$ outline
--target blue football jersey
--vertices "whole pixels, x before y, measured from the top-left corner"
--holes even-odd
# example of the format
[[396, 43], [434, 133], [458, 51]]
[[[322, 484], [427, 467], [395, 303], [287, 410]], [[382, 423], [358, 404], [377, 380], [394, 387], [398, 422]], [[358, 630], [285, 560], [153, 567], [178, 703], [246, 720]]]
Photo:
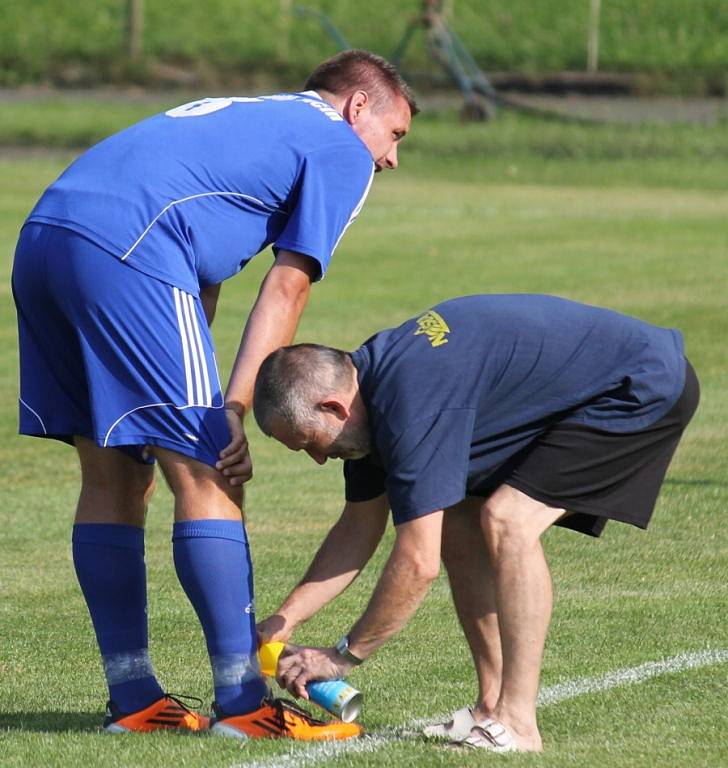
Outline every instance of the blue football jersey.
[[237, 273], [253, 256], [269, 245], [307, 255], [319, 264], [319, 278], [324, 275], [337, 242], [363, 206], [375, 171], [371, 153], [346, 121], [314, 92], [256, 97], [207, 98], [174, 108], [134, 125], [110, 137], [81, 155], [46, 191], [27, 219], [71, 229], [136, 269], [196, 295], [201, 287], [221, 282]]

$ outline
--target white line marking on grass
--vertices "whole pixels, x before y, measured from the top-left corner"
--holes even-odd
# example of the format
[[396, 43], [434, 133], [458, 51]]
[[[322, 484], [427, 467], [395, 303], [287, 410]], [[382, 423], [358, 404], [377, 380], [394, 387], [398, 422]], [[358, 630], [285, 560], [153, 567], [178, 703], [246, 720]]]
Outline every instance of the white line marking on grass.
[[618, 686], [635, 684], [656, 676], [728, 662], [728, 650], [707, 650], [701, 652], [685, 653], [660, 661], [648, 662], [638, 666], [615, 671], [596, 678], [583, 678], [551, 686], [542, 690], [538, 698], [538, 706], [545, 706], [573, 698], [580, 695], [604, 691]]
[[[542, 689], [538, 698], [538, 707], [553, 705], [582, 695], [601, 692], [619, 686], [636, 684], [657, 676], [724, 663], [728, 663], [728, 648], [681, 654], [659, 661], [648, 662], [638, 666], [617, 670], [598, 677], [587, 677], [553, 685]], [[406, 740], [418, 736], [423, 726], [448, 719], [449, 715], [416, 720], [405, 726], [389, 727], [356, 740], [333, 742], [324, 742], [302, 745], [292, 745], [289, 753], [266, 759], [235, 764], [230, 768], [302, 768], [332, 759], [342, 754], [359, 754], [375, 752], [394, 742]]]

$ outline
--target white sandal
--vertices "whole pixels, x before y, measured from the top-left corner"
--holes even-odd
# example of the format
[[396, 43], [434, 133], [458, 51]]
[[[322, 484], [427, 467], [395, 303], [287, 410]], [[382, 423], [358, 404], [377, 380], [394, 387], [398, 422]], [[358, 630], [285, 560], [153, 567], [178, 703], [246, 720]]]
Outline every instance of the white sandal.
[[479, 724], [475, 724], [467, 737], [457, 742], [461, 746], [484, 749], [494, 752], [507, 752], [518, 751], [515, 739], [505, 726], [499, 722], [492, 719], [488, 719]]
[[428, 726], [423, 729], [424, 736], [428, 738], [452, 741], [460, 741], [468, 736], [471, 732], [476, 723], [472, 715], [472, 709], [465, 707], [452, 714], [451, 720], [441, 723]]

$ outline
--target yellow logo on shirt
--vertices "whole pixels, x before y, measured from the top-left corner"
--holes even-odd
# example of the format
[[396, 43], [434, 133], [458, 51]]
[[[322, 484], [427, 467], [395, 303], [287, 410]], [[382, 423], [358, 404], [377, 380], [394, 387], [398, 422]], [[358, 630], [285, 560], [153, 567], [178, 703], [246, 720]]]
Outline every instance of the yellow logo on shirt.
[[415, 331], [414, 335], [426, 335], [432, 347], [437, 347], [447, 343], [449, 341], [446, 337], [451, 331], [444, 319], [435, 310], [431, 310], [416, 319], [418, 330]]

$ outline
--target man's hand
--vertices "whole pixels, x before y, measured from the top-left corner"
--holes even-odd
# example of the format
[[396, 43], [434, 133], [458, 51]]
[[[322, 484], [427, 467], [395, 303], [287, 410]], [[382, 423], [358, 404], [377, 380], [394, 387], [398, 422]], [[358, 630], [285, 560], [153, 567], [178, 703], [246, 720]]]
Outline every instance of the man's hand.
[[241, 417], [237, 410], [226, 407], [225, 412], [226, 418], [231, 435], [231, 442], [219, 453], [220, 459], [214, 466], [226, 476], [231, 486], [239, 486], [251, 479], [252, 475], [252, 461], [249, 454], [248, 444], [243, 427]]
[[343, 678], [353, 666], [338, 654], [335, 648], [321, 648], [290, 645], [286, 647], [279, 659], [276, 678], [279, 685], [294, 695], [306, 699], [310, 698], [305, 689], [306, 683], [316, 680], [330, 680]]

